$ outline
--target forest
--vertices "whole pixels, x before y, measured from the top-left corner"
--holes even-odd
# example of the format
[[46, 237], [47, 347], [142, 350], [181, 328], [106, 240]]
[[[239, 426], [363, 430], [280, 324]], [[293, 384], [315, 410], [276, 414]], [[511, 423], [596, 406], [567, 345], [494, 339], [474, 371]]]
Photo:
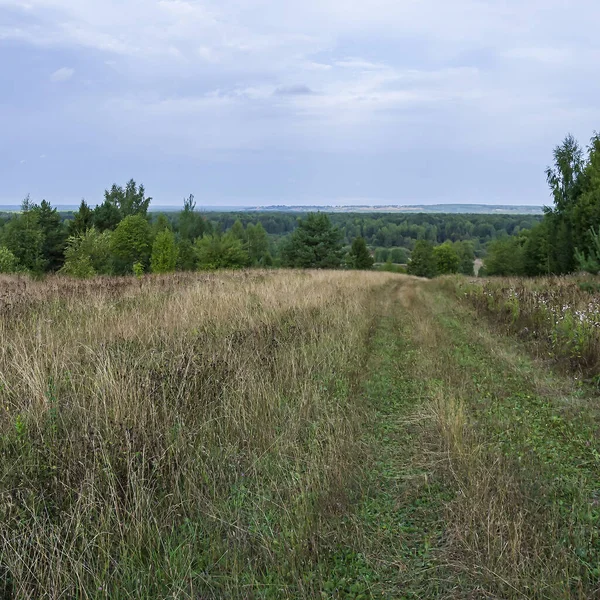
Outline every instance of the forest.
[[560, 275], [581, 271], [596, 274], [600, 271], [600, 182], [600, 134], [594, 133], [586, 150], [570, 133], [554, 150], [554, 164], [546, 169], [546, 176], [554, 206], [546, 209], [543, 219], [528, 231], [515, 232], [515, 235], [496, 239], [489, 245], [484, 274], [525, 276]]
[[57, 272], [78, 277], [90, 277], [97, 274], [116, 275], [251, 267], [371, 268], [374, 264], [389, 270], [399, 269], [393, 265], [406, 265], [417, 246], [444, 246], [438, 252], [450, 254], [450, 267], [438, 263], [434, 273], [461, 272], [472, 275], [474, 258], [484, 256], [489, 243], [506, 237], [523, 235], [540, 222], [541, 217], [533, 215], [429, 214], [336, 214], [312, 213], [301, 215], [287, 212], [241, 213], [210, 213], [198, 208], [193, 194], [184, 200], [182, 211], [159, 213], [150, 211], [151, 198], [147, 196], [144, 186], [131, 180], [123, 187], [115, 184], [105, 192], [103, 202], [93, 208], [83, 199], [77, 211], [60, 212], [44, 199], [38, 205], [26, 197], [19, 212], [0, 212], [0, 272], [38, 274]]

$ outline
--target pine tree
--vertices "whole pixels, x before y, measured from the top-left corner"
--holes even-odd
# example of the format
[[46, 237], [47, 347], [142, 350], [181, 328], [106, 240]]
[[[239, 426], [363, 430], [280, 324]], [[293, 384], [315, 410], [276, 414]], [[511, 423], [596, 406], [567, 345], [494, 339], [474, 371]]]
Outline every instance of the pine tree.
[[320, 269], [339, 268], [341, 264], [343, 253], [341, 242], [341, 233], [337, 228], [333, 227], [329, 218], [326, 213], [311, 213], [304, 219], [299, 221], [298, 227], [291, 235], [289, 239], [284, 245], [281, 253], [283, 266], [299, 268], [316, 268]]
[[348, 266], [353, 269], [367, 270], [373, 268], [374, 260], [368, 249], [365, 241], [363, 237], [358, 237], [353, 240], [351, 248], [348, 255]]

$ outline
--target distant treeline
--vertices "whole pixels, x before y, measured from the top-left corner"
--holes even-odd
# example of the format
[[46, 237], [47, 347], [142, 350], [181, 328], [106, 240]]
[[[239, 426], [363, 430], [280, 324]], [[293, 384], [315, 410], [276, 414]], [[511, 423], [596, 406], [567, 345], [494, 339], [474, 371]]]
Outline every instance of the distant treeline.
[[498, 239], [522, 235], [540, 222], [541, 217], [532, 215], [392, 214], [309, 213], [301, 216], [289, 213], [211, 213], [198, 211], [193, 195], [185, 199], [180, 212], [154, 213], [149, 211], [151, 198], [147, 197], [144, 187], [131, 180], [123, 187], [115, 185], [105, 192], [104, 202], [93, 208], [83, 200], [77, 211], [60, 212], [45, 201], [35, 205], [27, 197], [19, 212], [0, 212], [0, 272], [28, 272], [34, 274], [58, 272], [85, 278], [97, 274], [163, 273], [178, 270], [187, 270], [249, 267], [370, 268], [375, 263], [383, 263], [390, 270], [409, 262], [411, 254], [419, 245], [444, 246], [436, 252], [436, 272], [472, 272], [474, 257], [483, 255], [488, 244]]

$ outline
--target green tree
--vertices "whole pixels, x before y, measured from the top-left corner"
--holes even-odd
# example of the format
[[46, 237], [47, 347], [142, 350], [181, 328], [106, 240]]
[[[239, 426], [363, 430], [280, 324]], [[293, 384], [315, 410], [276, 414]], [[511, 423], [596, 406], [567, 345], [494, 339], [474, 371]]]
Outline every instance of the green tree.
[[542, 222], [527, 232], [526, 240], [523, 246], [523, 271], [526, 276], [537, 276], [550, 273], [550, 258], [551, 250], [548, 237], [547, 222]]
[[503, 276], [520, 275], [524, 274], [523, 238], [513, 236], [498, 239], [490, 243], [484, 263], [485, 273], [489, 276]]
[[153, 237], [155, 237], [160, 233], [165, 230], [172, 231], [172, 226], [168, 218], [164, 213], [160, 213], [157, 217], [152, 226]]
[[223, 235], [218, 233], [213, 235], [206, 235], [196, 241], [197, 259], [197, 265], [199, 269], [213, 270], [216, 269], [234, 269], [246, 267], [249, 263], [249, 257], [243, 246], [241, 241], [229, 233]]
[[122, 218], [135, 215], [146, 217], [149, 205], [152, 199], [145, 196], [145, 189], [143, 185], [137, 186], [135, 180], [129, 180], [124, 188], [115, 184], [109, 190], [105, 190], [105, 201], [114, 206], [118, 209]]
[[184, 239], [180, 239], [177, 244], [177, 260], [176, 269], [180, 271], [194, 271], [197, 267], [197, 254], [195, 246], [188, 238]]
[[390, 249], [389, 255], [392, 263], [399, 264], [407, 264], [408, 260], [408, 254], [405, 248], [399, 247], [395, 247]]
[[234, 223], [229, 232], [233, 237], [239, 240], [244, 244], [247, 242], [247, 234], [242, 223], [238, 218]]
[[0, 246], [0, 273], [17, 273], [20, 269], [18, 260], [14, 254], [7, 248], [3, 246]]
[[174, 235], [169, 229], [165, 229], [157, 234], [152, 248], [151, 263], [151, 269], [153, 273], [167, 273], [175, 271], [177, 264], [177, 248]]
[[348, 266], [353, 269], [367, 270], [372, 268], [374, 263], [374, 259], [369, 251], [365, 241], [363, 237], [358, 237], [353, 240], [351, 248], [348, 254], [347, 261]]
[[69, 222], [68, 230], [69, 236], [80, 235], [92, 227], [94, 223], [94, 213], [90, 208], [84, 199], [82, 199], [78, 210], [74, 215], [73, 220]]
[[315, 268], [328, 269], [340, 267], [343, 255], [343, 249], [341, 243], [341, 232], [333, 226], [327, 214], [323, 213], [311, 213], [304, 219], [299, 221], [298, 227], [291, 235], [282, 248], [281, 255], [283, 266], [299, 268]]
[[178, 231], [181, 239], [193, 242], [198, 238], [202, 237], [205, 232], [209, 233], [207, 229], [205, 221], [199, 213], [195, 211], [196, 205], [193, 194], [188, 197], [189, 198], [184, 199], [184, 209], [179, 213], [178, 222]]
[[3, 230], [3, 243], [16, 258], [23, 269], [35, 273], [42, 273], [45, 269], [46, 265], [43, 254], [44, 246], [44, 235], [39, 220], [39, 211], [35, 210], [36, 206], [31, 202], [29, 196], [22, 202], [20, 214], [14, 216], [5, 226]]
[[410, 261], [407, 268], [408, 273], [415, 276], [431, 278], [436, 276], [437, 272], [437, 263], [433, 245], [429, 242], [425, 240], [418, 240], [412, 253]]
[[151, 227], [147, 220], [141, 215], [131, 215], [124, 218], [119, 224], [111, 236], [111, 251], [113, 259], [114, 269], [117, 274], [127, 274], [132, 272], [133, 264], [139, 262], [145, 267], [147, 266], [151, 249], [151, 242], [152, 232]]
[[461, 241], [459, 242], [455, 242], [454, 247], [459, 258], [459, 263], [458, 272], [464, 275], [470, 276], [474, 276], [474, 267], [475, 255], [473, 242], [469, 241]]
[[122, 219], [119, 208], [108, 200], [105, 200], [104, 202], [96, 207], [93, 212], [93, 225], [100, 231], [114, 231]]
[[247, 242], [247, 248], [251, 263], [255, 265], [260, 264], [264, 265], [266, 256], [269, 252], [269, 245], [268, 234], [260, 222], [255, 225], [249, 223], [246, 228]]
[[452, 243], [446, 242], [434, 248], [434, 255], [436, 262], [436, 271], [438, 275], [459, 273], [460, 259]]
[[65, 262], [60, 272], [69, 276], [84, 278], [93, 276], [97, 274], [109, 274], [111, 267], [111, 231], [99, 232], [94, 226], [84, 232], [68, 238], [65, 253]]
[[64, 262], [64, 252], [67, 236], [67, 232], [63, 224], [56, 208], [52, 208], [51, 204], [43, 199], [39, 206], [35, 206], [31, 209], [37, 213], [39, 226], [42, 232], [42, 254], [46, 270], [55, 271], [59, 269]]
[[547, 181], [551, 190], [554, 202], [554, 209], [546, 209], [546, 219], [550, 237], [553, 241], [550, 256], [550, 268], [553, 273], [570, 273], [575, 268], [575, 256], [573, 222], [574, 210], [582, 191], [582, 187], [585, 179], [582, 175], [584, 168], [583, 152], [575, 138], [569, 134], [562, 143], [554, 149], [554, 166], [547, 168], [546, 173]]

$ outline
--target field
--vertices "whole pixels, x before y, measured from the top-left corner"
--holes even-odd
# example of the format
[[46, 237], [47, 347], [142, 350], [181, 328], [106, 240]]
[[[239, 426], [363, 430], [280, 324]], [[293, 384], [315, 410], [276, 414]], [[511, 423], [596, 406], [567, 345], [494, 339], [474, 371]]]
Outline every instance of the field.
[[385, 272], [257, 271], [73, 280], [53, 275], [40, 282], [18, 276], [0, 278], [0, 599], [257, 598], [595, 598], [600, 580], [600, 457], [596, 296], [594, 281], [497, 280], [485, 283], [460, 277], [428, 281]]

